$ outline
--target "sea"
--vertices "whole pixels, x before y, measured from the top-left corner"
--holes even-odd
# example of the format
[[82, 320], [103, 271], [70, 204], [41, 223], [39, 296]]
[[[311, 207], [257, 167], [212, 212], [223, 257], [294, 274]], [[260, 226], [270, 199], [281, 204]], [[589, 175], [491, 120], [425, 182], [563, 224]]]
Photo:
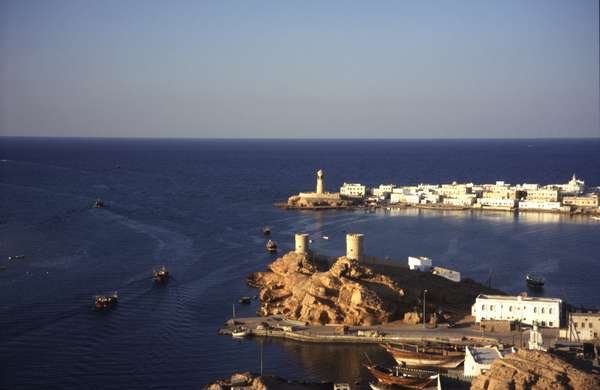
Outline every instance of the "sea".
[[[0, 278], [0, 389], [198, 389], [212, 381], [242, 371], [261, 372], [281, 376], [292, 380], [349, 382], [356, 388], [366, 388], [369, 378], [363, 366], [367, 358], [383, 363], [391, 361], [378, 346], [310, 344], [274, 339], [253, 338], [238, 340], [216, 334], [235, 309], [237, 316], [254, 316], [259, 304], [239, 305], [238, 297], [258, 293], [245, 284], [248, 274], [265, 268], [277, 256], [266, 253], [262, 226], [269, 226], [282, 254], [293, 248], [294, 232], [310, 233], [314, 249], [326, 255], [343, 255], [346, 231], [365, 234], [365, 253], [404, 262], [409, 255], [429, 256], [438, 265], [459, 270], [463, 275], [514, 295], [525, 290], [524, 277], [529, 272], [537, 272], [547, 279], [544, 296], [560, 297], [577, 306], [600, 307], [600, 221], [587, 217], [537, 213], [441, 211], [408, 209], [396, 211], [299, 211], [278, 209], [271, 206], [293, 194], [315, 189], [315, 170], [324, 169], [326, 190], [337, 191], [343, 182], [357, 182], [369, 185], [467, 182], [484, 183], [566, 183], [574, 173], [591, 187], [600, 185], [600, 139], [502, 140], [241, 140], [36, 138], [0, 137]], [[93, 296], [119, 292], [119, 303], [112, 311], [98, 313], [93, 310]], [[164, 264], [171, 270], [172, 279], [166, 286], [156, 287], [151, 279], [153, 269]], [[92, 208], [97, 197], [105, 200], [105, 209]], [[23, 259], [8, 261], [13, 255], [25, 255]]]

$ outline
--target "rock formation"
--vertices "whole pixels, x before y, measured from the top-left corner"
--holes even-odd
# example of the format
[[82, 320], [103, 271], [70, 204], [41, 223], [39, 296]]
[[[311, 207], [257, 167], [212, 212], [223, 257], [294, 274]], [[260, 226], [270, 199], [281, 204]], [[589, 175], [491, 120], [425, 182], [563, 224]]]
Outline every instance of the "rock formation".
[[355, 260], [340, 256], [328, 270], [319, 271], [314, 263], [306, 256], [291, 252], [278, 259], [269, 266], [271, 272], [257, 272], [251, 275], [248, 283], [261, 289], [258, 295], [261, 302], [259, 315], [280, 315], [314, 324], [325, 324], [329, 323], [355, 325], [369, 325], [389, 322], [403, 308], [404, 292], [390, 277], [375, 272], [371, 269]]
[[557, 390], [577, 390], [600, 389], [600, 380], [598, 376], [581, 371], [555, 356], [545, 352], [521, 349], [514, 353], [494, 362], [488, 371], [474, 379], [471, 385], [471, 390], [498, 390], [519, 389], [542, 390], [550, 389]]

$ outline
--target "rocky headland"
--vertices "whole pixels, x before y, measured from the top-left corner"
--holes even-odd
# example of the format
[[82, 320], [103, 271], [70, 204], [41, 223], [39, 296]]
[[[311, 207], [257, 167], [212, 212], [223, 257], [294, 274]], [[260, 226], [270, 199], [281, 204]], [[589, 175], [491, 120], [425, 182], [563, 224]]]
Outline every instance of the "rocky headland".
[[266, 390], [270, 389], [287, 390], [309, 390], [332, 389], [332, 383], [312, 383], [294, 382], [281, 378], [273, 376], [261, 376], [248, 372], [243, 373], [235, 373], [230, 378], [217, 381], [204, 387], [204, 390], [228, 390], [232, 389], [247, 390]]
[[600, 378], [596, 375], [582, 371], [565, 361], [555, 356], [545, 352], [521, 349], [515, 353], [508, 355], [503, 359], [496, 360], [488, 371], [474, 379], [471, 385], [471, 390], [498, 390], [519, 389], [542, 390], [577, 390], [600, 389]]
[[469, 280], [457, 283], [426, 272], [411, 271], [402, 267], [375, 265], [368, 265], [364, 262], [342, 257], [335, 259], [312, 258], [312, 256], [289, 252], [271, 263], [267, 272], [254, 272], [248, 279], [249, 285], [259, 288], [260, 307], [259, 312], [260, 316], [279, 315], [313, 324], [376, 325], [399, 320], [413, 324], [422, 322], [423, 290], [427, 289], [426, 303], [427, 321], [434, 323], [452, 318], [457, 321], [470, 313], [470, 307], [479, 293], [501, 293]]

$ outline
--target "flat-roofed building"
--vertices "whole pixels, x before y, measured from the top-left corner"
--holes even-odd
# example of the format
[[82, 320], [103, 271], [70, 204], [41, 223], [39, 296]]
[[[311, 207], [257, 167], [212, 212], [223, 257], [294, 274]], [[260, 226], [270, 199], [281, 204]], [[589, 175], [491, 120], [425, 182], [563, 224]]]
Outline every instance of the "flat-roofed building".
[[590, 194], [583, 196], [567, 196], [563, 197], [563, 204], [566, 205], [585, 208], [597, 208], [599, 205], [598, 194]]
[[488, 198], [479, 198], [476, 203], [483, 207], [504, 208], [514, 208], [517, 204], [517, 200], [513, 199], [508, 199]]
[[467, 207], [472, 205], [475, 204], [477, 199], [475, 194], [467, 194], [462, 196], [445, 198], [443, 200], [443, 204], [447, 205]]
[[543, 201], [527, 200], [519, 201], [519, 209], [528, 210], [526, 209], [535, 210], [561, 210], [561, 203], [559, 202]]
[[448, 269], [441, 267], [433, 267], [432, 270], [432, 274], [439, 276], [454, 282], [460, 282], [461, 280], [461, 276], [460, 272]]
[[363, 198], [366, 194], [366, 186], [358, 183], [344, 183], [340, 189], [340, 195], [351, 198]]
[[542, 327], [558, 328], [560, 324], [562, 300], [557, 298], [528, 297], [525, 293], [518, 296], [509, 296], [480, 294], [476, 299], [475, 303], [472, 307], [472, 314], [478, 323], [484, 320], [496, 320], [519, 321], [525, 324], [531, 325], [535, 322]]
[[426, 272], [430, 270], [432, 266], [432, 261], [430, 258], [423, 256], [419, 256], [415, 257], [413, 256], [409, 256], [408, 259], [408, 265], [411, 270], [418, 270], [424, 272]]
[[388, 198], [396, 186], [393, 184], [382, 184], [377, 187], [378, 188], [373, 188], [371, 191], [372, 195], [378, 197], [383, 197]]
[[555, 189], [547, 188], [540, 188], [535, 190], [528, 190], [526, 194], [526, 200], [543, 201], [554, 202], [558, 201], [559, 197], [559, 191]]
[[496, 347], [479, 347], [467, 346], [465, 350], [464, 373], [465, 377], [475, 377], [485, 373], [496, 360], [504, 358], [505, 355], [516, 352], [514, 349], [501, 350]]
[[569, 314], [567, 321], [568, 321], [567, 327], [563, 332], [561, 329], [561, 337], [574, 341], [581, 341], [600, 340], [600, 312], [573, 312]]
[[471, 193], [472, 186], [471, 188], [465, 184], [458, 184], [455, 182], [451, 184], [444, 184], [439, 188], [437, 189], [437, 193], [443, 196], [450, 197], [455, 197], [466, 194]]

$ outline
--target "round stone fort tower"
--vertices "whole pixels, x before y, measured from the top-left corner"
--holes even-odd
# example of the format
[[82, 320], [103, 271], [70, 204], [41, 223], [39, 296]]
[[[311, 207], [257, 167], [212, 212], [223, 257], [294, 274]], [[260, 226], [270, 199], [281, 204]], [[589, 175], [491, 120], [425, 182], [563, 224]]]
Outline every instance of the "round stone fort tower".
[[346, 252], [346, 258], [356, 260], [361, 260], [363, 255], [363, 240], [364, 234], [359, 234], [351, 233], [346, 235], [346, 241], [347, 245]]
[[300, 255], [306, 255], [308, 254], [309, 244], [309, 235], [304, 233], [296, 233], [295, 236], [295, 253], [299, 254]]
[[319, 194], [323, 194], [324, 192], [324, 171], [321, 169], [319, 169], [316, 173], [317, 178], [316, 193]]

